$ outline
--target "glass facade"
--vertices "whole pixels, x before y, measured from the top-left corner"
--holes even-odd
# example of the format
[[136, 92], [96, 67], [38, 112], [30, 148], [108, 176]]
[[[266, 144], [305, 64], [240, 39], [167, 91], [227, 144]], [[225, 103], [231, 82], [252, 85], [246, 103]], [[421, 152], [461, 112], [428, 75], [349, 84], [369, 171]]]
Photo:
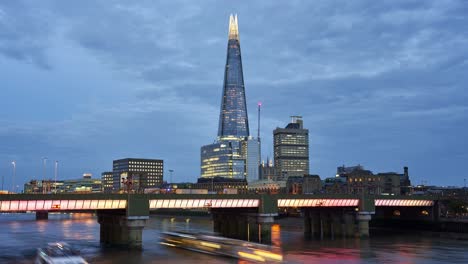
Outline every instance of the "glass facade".
[[241, 157], [240, 153], [241, 151], [239, 142], [231, 142], [228, 141], [224, 142], [220, 142], [208, 145], [202, 147], [201, 152], [201, 177], [216, 177], [239, 178], [244, 178], [245, 162]]
[[222, 177], [244, 179], [252, 172], [252, 176], [258, 180], [260, 156], [260, 143], [258, 139], [249, 143], [249, 128], [242, 65], [239, 36], [237, 16], [230, 15], [229, 32], [226, 63], [224, 75], [224, 81], [219, 122], [218, 135], [217, 141], [213, 144], [208, 145], [201, 147], [201, 177]]
[[257, 138], [250, 138], [246, 141], [247, 147], [246, 145], [247, 153], [246, 159], [247, 163], [246, 165], [247, 175], [247, 180], [249, 183], [251, 182], [260, 180], [260, 142]]
[[279, 171], [279, 177], [286, 178], [292, 176], [302, 176], [305, 174], [309, 174], [309, 148], [308, 129], [303, 129], [302, 120], [298, 117], [294, 117], [293, 122], [284, 128], [278, 128], [274, 130], [274, 156], [275, 166]]
[[238, 30], [237, 16], [230, 16], [229, 37], [227, 51], [227, 56], [224, 77], [224, 81], [218, 132], [218, 137], [220, 140], [227, 139], [243, 138], [249, 136], [249, 128], [247, 112], [245, 91], [242, 66], [240, 44]]

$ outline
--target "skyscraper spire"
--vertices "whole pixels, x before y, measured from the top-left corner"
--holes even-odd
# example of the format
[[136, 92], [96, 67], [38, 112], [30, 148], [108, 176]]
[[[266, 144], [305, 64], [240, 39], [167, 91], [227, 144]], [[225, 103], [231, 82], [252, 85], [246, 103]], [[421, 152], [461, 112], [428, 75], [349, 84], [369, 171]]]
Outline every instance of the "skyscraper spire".
[[225, 69], [223, 91], [219, 123], [218, 138], [222, 140], [226, 139], [230, 140], [235, 139], [241, 139], [249, 136], [249, 128], [247, 112], [245, 91], [240, 47], [237, 15], [230, 15], [229, 24], [229, 35], [227, 51], [227, 56]]
[[230, 17], [229, 28], [229, 39], [235, 39], [239, 40], [239, 33], [238, 26], [237, 13], [236, 15], [232, 15], [231, 13]]

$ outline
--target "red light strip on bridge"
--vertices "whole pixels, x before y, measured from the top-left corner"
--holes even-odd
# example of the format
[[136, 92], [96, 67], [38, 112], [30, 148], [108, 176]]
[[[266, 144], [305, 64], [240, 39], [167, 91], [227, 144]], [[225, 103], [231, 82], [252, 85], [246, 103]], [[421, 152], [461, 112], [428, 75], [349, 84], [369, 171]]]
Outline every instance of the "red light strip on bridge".
[[434, 202], [431, 200], [408, 200], [388, 199], [376, 199], [375, 202], [375, 206], [433, 206]]
[[32, 211], [53, 210], [65, 211], [68, 210], [85, 210], [108, 209], [125, 209], [127, 201], [125, 200], [15, 200], [11, 201], [0, 201], [0, 212]]
[[242, 208], [259, 207], [259, 199], [159, 199], [157, 200], [150, 200], [150, 209], [171, 208], [204, 208], [208, 207], [213, 208]]
[[358, 206], [359, 200], [357, 199], [278, 199], [278, 207], [347, 207]]

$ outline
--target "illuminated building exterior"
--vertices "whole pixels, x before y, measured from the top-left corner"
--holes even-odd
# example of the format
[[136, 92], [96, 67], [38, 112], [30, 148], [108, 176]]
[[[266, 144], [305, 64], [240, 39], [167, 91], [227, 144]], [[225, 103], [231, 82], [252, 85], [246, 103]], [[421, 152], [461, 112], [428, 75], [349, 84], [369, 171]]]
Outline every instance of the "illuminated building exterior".
[[292, 116], [292, 122], [288, 124], [285, 128], [276, 128], [273, 133], [274, 135], [274, 162], [279, 174], [280, 178], [286, 179], [291, 176], [301, 176], [309, 174], [309, 148], [308, 129], [303, 129], [303, 124], [302, 117], [298, 116]]
[[82, 178], [75, 179], [61, 180], [47, 180], [43, 181], [37, 180], [32, 180], [24, 184], [24, 193], [43, 193], [43, 188], [51, 191], [48, 193], [97, 193], [102, 192], [102, 179], [93, 179], [91, 174], [85, 173]]
[[224, 77], [224, 82], [220, 116], [218, 134], [218, 140], [238, 140], [249, 136], [249, 126], [247, 112], [245, 91], [242, 66], [239, 36], [237, 16], [230, 15], [229, 32], [229, 36], [227, 52], [227, 56]]
[[163, 160], [155, 159], [125, 158], [127, 159], [113, 160], [113, 191], [117, 191], [125, 189], [137, 191], [144, 191], [145, 188], [155, 188], [160, 186], [163, 182]]
[[201, 178], [221, 177], [254, 180], [258, 180], [259, 176], [260, 150], [260, 140], [249, 136], [249, 126], [246, 103], [246, 99], [241, 56], [237, 16], [230, 15], [228, 42], [226, 63], [224, 75], [224, 81], [217, 139], [215, 143], [201, 147]]
[[103, 172], [102, 174], [101, 172], [102, 190], [102, 191], [107, 193], [112, 192], [113, 188], [113, 172]]

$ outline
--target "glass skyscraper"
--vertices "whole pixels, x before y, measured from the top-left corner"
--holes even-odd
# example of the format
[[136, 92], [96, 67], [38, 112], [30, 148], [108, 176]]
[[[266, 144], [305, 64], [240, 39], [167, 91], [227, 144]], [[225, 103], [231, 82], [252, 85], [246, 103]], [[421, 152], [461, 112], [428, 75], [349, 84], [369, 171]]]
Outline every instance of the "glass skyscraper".
[[[249, 136], [249, 127], [241, 55], [237, 15], [230, 15], [227, 52], [220, 115], [217, 141], [214, 144], [206, 145], [201, 148], [201, 177], [218, 177], [258, 179], [258, 170], [253, 169], [256, 165], [258, 169], [260, 160], [259, 141]], [[254, 147], [254, 140], [258, 143], [257, 148]]]
[[230, 15], [229, 32], [229, 37], [227, 51], [227, 56], [224, 77], [224, 81], [218, 132], [218, 139], [221, 140], [241, 139], [249, 136], [249, 128], [247, 112], [245, 91], [242, 66], [237, 15], [235, 16]]

